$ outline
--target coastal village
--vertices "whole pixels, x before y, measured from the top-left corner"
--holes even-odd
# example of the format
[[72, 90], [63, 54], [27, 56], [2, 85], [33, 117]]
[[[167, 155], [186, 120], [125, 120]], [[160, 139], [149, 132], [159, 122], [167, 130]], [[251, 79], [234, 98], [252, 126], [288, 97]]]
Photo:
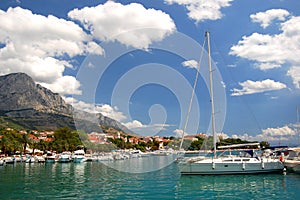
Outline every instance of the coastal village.
[[[168, 144], [173, 141], [178, 141], [182, 138], [178, 138], [171, 136], [172, 137], [152, 136], [138, 136], [126, 135], [120, 131], [115, 131], [115, 133], [92, 132], [86, 135], [89, 142], [95, 145], [107, 145], [112, 144], [114, 140], [119, 140], [124, 142], [128, 144], [135, 145], [152, 142], [157, 144], [157, 148], [151, 150], [163, 149], [167, 148]], [[6, 149], [5, 144], [5, 133], [12, 132], [16, 133], [22, 137], [26, 136], [28, 140], [25, 148], [23, 153], [28, 153], [32, 154], [43, 151], [39, 149], [34, 149], [35, 153], [31, 147], [30, 149], [30, 144], [49, 143], [55, 141], [55, 131], [41, 131], [33, 130], [29, 131], [23, 130], [17, 131], [11, 128], [6, 128], [0, 135], [0, 147], [1, 147], [0, 151], [2, 154], [5, 153], [2, 149]], [[185, 140], [189, 140], [191, 142], [197, 141], [201, 138], [206, 139], [209, 137], [203, 133], [198, 134], [185, 136]], [[17, 152], [5, 152], [11, 154]], [[147, 149], [150, 150], [152, 149]]]

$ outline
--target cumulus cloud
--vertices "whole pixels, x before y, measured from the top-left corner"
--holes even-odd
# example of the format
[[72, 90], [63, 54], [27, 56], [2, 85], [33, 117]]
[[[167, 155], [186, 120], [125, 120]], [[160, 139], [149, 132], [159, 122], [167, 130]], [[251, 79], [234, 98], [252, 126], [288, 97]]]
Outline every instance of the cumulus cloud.
[[195, 60], [188, 60], [183, 62], [182, 61], [182, 65], [189, 68], [193, 68], [197, 69], [198, 67], [198, 62]]
[[183, 131], [182, 129], [176, 129], [172, 132], [175, 133], [177, 137], [182, 137], [182, 136], [184, 132], [184, 136], [188, 135], [188, 133]]
[[260, 24], [263, 28], [267, 28], [270, 24], [272, 21], [277, 19], [281, 21], [285, 20], [288, 15], [289, 17], [289, 13], [287, 10], [281, 9], [273, 9], [263, 12], [259, 12], [255, 14], [250, 15], [251, 20], [254, 22], [260, 23]]
[[269, 62], [271, 63], [256, 63], [254, 66], [259, 69], [265, 71], [269, 70], [270, 69], [280, 68], [282, 66], [279, 64], [273, 63]]
[[[272, 17], [268, 17], [268, 20], [276, 18], [274, 19], [287, 20], [280, 23], [280, 33], [271, 35], [272, 34], [266, 34], [254, 33], [249, 36], [243, 36], [241, 40], [235, 45], [231, 47], [230, 54], [256, 62], [256, 67], [262, 70], [268, 70], [284, 66], [291, 67], [286, 74], [291, 77], [296, 88], [299, 88], [299, 75], [300, 57], [297, 55], [300, 55], [300, 16], [291, 16], [287, 19], [288, 14], [283, 10], [279, 10], [280, 15], [272, 14], [267, 15]], [[257, 15], [252, 15], [252, 18], [261, 19], [261, 15], [255, 14]], [[269, 21], [264, 23], [267, 24], [271, 21]], [[267, 10], [264, 14], [268, 14]], [[275, 13], [279, 11], [276, 9]], [[273, 11], [270, 13], [274, 13], [274, 9]]]
[[117, 106], [113, 106], [113, 107], [107, 104], [98, 104], [100, 105], [96, 105], [95, 110], [100, 113], [103, 114], [103, 115], [111, 118], [121, 122], [122, 121], [126, 119], [127, 118], [124, 114], [123, 112], [119, 111], [118, 107]]
[[76, 20], [83, 24], [84, 28], [89, 31], [90, 31], [93, 36], [101, 41], [112, 41], [116, 40], [123, 44], [137, 48], [143, 49], [147, 49], [152, 42], [159, 41], [172, 33], [176, 30], [175, 24], [169, 15], [159, 10], [151, 9], [147, 9], [140, 4], [134, 3], [124, 5], [111, 1], [104, 3], [94, 7], [87, 7], [80, 9], [75, 9], [69, 12], [68, 15], [71, 19]]
[[37, 82], [41, 85], [53, 91], [62, 95], [67, 94], [74, 94], [79, 95], [82, 93], [80, 89], [80, 83], [75, 77], [71, 76], [63, 76], [61, 77], [60, 77], [50, 84], [42, 82], [41, 83]]
[[223, 15], [221, 11], [222, 8], [230, 6], [230, 2], [234, 0], [208, 0], [210, 1], [204, 0], [166, 0], [164, 1], [168, 4], [177, 4], [185, 6], [185, 7], [188, 11], [188, 15], [189, 17], [197, 22], [200, 22], [206, 20], [214, 20], [221, 19]]
[[146, 134], [145, 133], [149, 135], [153, 135], [162, 130], [167, 130], [167, 127], [173, 126], [169, 124], [147, 124], [149, 125], [144, 124], [141, 122], [137, 120], [135, 120], [122, 124], [129, 128], [138, 132], [141, 131], [142, 134]]
[[292, 67], [288, 70], [287, 75], [291, 77], [296, 88], [300, 88], [300, 66], [294, 66]]
[[233, 96], [239, 96], [247, 94], [261, 93], [267, 91], [278, 90], [286, 88], [286, 85], [282, 83], [274, 81], [275, 80], [265, 79], [267, 80], [260, 81], [256, 81], [248, 80], [238, 84], [243, 87], [241, 88], [243, 89], [238, 89], [234, 88], [232, 91], [234, 92], [230, 95]]
[[286, 125], [286, 126], [274, 128], [269, 128], [262, 130], [262, 135], [266, 136], [277, 137], [288, 136], [292, 136], [296, 134], [295, 130], [291, 129], [290, 127]]
[[64, 99], [67, 103], [72, 105], [75, 109], [80, 110], [91, 113], [99, 113], [103, 114], [103, 115], [121, 122], [122, 121], [127, 119], [123, 112], [119, 111], [118, 107], [114, 106], [111, 106], [107, 104], [93, 104], [84, 102], [76, 99], [72, 97], [64, 97]]
[[286, 125], [282, 127], [273, 128], [269, 128], [263, 129], [261, 133], [256, 135], [250, 135], [246, 133], [245, 133], [241, 135], [236, 134], [232, 135], [232, 138], [239, 138], [243, 140], [254, 141], [266, 141], [275, 143], [276, 142], [293, 143], [296, 138], [294, 137], [297, 137], [296, 130], [296, 129], [292, 127], [296, 125]]
[[130, 129], [141, 128], [145, 127], [145, 125], [143, 125], [140, 121], [136, 120], [133, 120], [133, 121], [125, 123], [123, 123], [124, 125]]
[[225, 133], [221, 132], [223, 133], [217, 133], [217, 137], [220, 139], [226, 139], [230, 137]]
[[[52, 15], [46, 16], [35, 14], [28, 10], [18, 7], [14, 8], [10, 8], [6, 11], [0, 10], [0, 74], [4, 74], [16, 72], [24, 72], [30, 75], [36, 81], [56, 92], [63, 94], [79, 94], [79, 88], [80, 84], [74, 78], [68, 77], [64, 77], [63, 73], [66, 67], [73, 67], [68, 59], [78, 55], [84, 55], [88, 53], [93, 53], [102, 54], [102, 48], [95, 43], [78, 25], [73, 22], [58, 18]], [[69, 86], [65, 85], [67, 80], [71, 81]], [[75, 86], [75, 88], [70, 88], [70, 86]], [[64, 85], [59, 86], [60, 83]]]
[[116, 120], [120, 122], [128, 128], [133, 130], [141, 135], [154, 135], [158, 133], [158, 132], [162, 130], [166, 130], [167, 127], [173, 126], [174, 125], [166, 124], [150, 124], [146, 125], [141, 122], [137, 120], [135, 120], [129, 121], [127, 117], [123, 112], [119, 111], [118, 107], [109, 105], [107, 104], [101, 104], [97, 105], [89, 103], [84, 102], [76, 99], [72, 97], [63, 97], [64, 99], [67, 103], [72, 105], [75, 109], [84, 111], [90, 113], [100, 113], [106, 116]]

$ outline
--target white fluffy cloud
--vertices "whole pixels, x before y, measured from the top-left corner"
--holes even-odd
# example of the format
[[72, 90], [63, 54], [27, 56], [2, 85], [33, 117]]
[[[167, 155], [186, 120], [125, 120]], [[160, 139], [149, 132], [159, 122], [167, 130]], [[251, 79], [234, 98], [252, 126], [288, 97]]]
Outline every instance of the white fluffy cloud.
[[193, 68], [197, 69], [198, 67], [198, 62], [195, 60], [188, 60], [183, 62], [182, 61], [182, 65], [189, 68]]
[[106, 116], [121, 122], [127, 118], [122, 112], [117, 109], [119, 108], [115, 106], [113, 107], [107, 104], [101, 104], [97, 105], [89, 103], [84, 102], [76, 99], [72, 97], [64, 97], [64, 99], [67, 103], [72, 105], [75, 109], [84, 111], [90, 113], [100, 113]]
[[241, 88], [243, 89], [238, 89], [234, 88], [232, 91], [234, 92], [230, 95], [233, 96], [239, 96], [247, 94], [261, 93], [266, 91], [279, 90], [287, 87], [286, 86], [286, 85], [282, 83], [274, 81], [275, 80], [265, 79], [267, 80], [260, 81], [256, 81], [248, 80], [238, 84], [243, 87]]
[[188, 135], [188, 133], [183, 131], [184, 130], [178, 129], [176, 129], [172, 132], [175, 133], [177, 137], [182, 137], [182, 136], [184, 132], [184, 136]]
[[176, 30], [175, 24], [169, 15], [159, 10], [151, 9], [147, 9], [140, 4], [134, 3], [124, 5], [111, 1], [109, 1], [104, 4], [99, 5], [95, 7], [86, 7], [82, 9], [75, 9], [69, 12], [68, 15], [71, 19], [78, 20], [84, 25], [85, 29], [89, 30], [94, 37], [102, 41], [112, 41], [116, 40], [123, 44], [137, 48], [143, 49], [147, 49], [150, 44], [155, 41], [160, 41], [165, 37], [169, 35]]
[[50, 84], [42, 82], [41, 83], [37, 82], [41, 85], [55, 92], [63, 95], [64, 94], [75, 94], [79, 95], [81, 94], [81, 90], [77, 89], [80, 87], [80, 83], [75, 77], [71, 76], [64, 76], [57, 78], [55, 81]]
[[286, 125], [286, 126], [274, 128], [269, 128], [262, 130], [262, 135], [266, 136], [277, 137], [288, 136], [292, 136], [296, 134], [295, 130], [291, 129], [290, 127]]
[[289, 69], [287, 73], [287, 75], [291, 77], [295, 86], [297, 87], [295, 88], [300, 88], [300, 65], [298, 66], [294, 66]]
[[206, 20], [216, 20], [222, 18], [223, 14], [222, 16], [221, 10], [222, 8], [230, 6], [230, 2], [234, 0], [165, 0], [166, 3], [171, 4], [177, 3], [177, 4], [185, 6], [188, 11], [188, 17], [198, 22]]
[[263, 28], [267, 28], [270, 24], [272, 21], [277, 19], [281, 21], [285, 20], [288, 15], [289, 17], [289, 13], [287, 10], [281, 9], [272, 9], [264, 12], [259, 12], [255, 14], [250, 15], [251, 20], [254, 22], [260, 23]]
[[[0, 10], [0, 74], [4, 74], [16, 72], [24, 72], [30, 75], [36, 81], [56, 92], [63, 94], [80, 94], [79, 88], [80, 84], [74, 78], [62, 76], [66, 67], [72, 67], [68, 59], [78, 55], [83, 55], [87, 53], [102, 53], [102, 48], [92, 41], [91, 37], [84, 32], [80, 27], [73, 22], [58, 18], [52, 15], [46, 16], [35, 14], [28, 10], [18, 7], [14, 8], [10, 8], [6, 11]], [[69, 86], [65, 85], [67, 80], [71, 81]]]
[[[266, 34], [254, 33], [249, 36], [243, 36], [242, 39], [238, 43], [238, 44], [231, 47], [230, 54], [256, 62], [256, 67], [262, 70], [268, 70], [285, 66], [291, 67], [287, 71], [287, 75], [291, 77], [293, 81], [296, 88], [300, 88], [299, 86], [300, 46], [300, 16], [291, 16], [287, 20], [288, 13], [283, 10], [272, 10], [269, 12], [267, 11], [263, 13], [252, 15], [252, 18], [257, 21], [261, 20], [260, 22], [266, 26], [274, 19], [285, 20], [279, 25], [281, 33], [277, 34], [271, 35]], [[262, 15], [267, 15], [267, 21], [262, 21]]]
[[[120, 122], [128, 128], [133, 130], [139, 134], [142, 135], [154, 135], [158, 133], [158, 132], [162, 130], [166, 130], [166, 127], [169, 127], [173, 125], [165, 124], [153, 124], [145, 125], [141, 122], [137, 120], [128, 121], [128, 119], [124, 114], [123, 112], [119, 111], [118, 107], [105, 104], [96, 105], [80, 101], [72, 97], [63, 97], [64, 99], [67, 103], [72, 105], [75, 109], [80, 110], [91, 113], [100, 113], [106, 116], [116, 120]], [[126, 121], [128, 122], [123, 122]]]
[[118, 107], [114, 106], [113, 107], [107, 104], [98, 104], [100, 105], [96, 105], [95, 110], [100, 113], [103, 114], [103, 115], [111, 118], [121, 122], [122, 121], [126, 119], [127, 117], [120, 111], [119, 111]]
[[139, 121], [137, 120], [133, 120], [133, 121], [125, 123], [123, 123], [124, 125], [130, 129], [142, 128], [146, 126], [144, 125]]
[[295, 139], [296, 133], [295, 129], [292, 128], [287, 125], [286, 125], [282, 127], [272, 128], [263, 129], [261, 133], [257, 135], [253, 136], [249, 135], [246, 133], [242, 135], [232, 135], [232, 138], [239, 138], [243, 140], [255, 141], [259, 141], [278, 142], [282, 142], [286, 143], [287, 142], [292, 143], [296, 141], [292, 141]]
[[217, 133], [217, 137], [220, 139], [226, 139], [230, 137], [226, 134], [222, 132], [223, 133]]

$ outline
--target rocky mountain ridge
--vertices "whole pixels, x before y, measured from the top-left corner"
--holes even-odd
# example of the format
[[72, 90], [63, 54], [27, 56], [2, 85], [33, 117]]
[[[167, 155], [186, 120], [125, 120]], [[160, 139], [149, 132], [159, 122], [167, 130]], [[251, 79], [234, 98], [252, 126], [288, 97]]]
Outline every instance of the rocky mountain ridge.
[[0, 117], [2, 117], [1, 121], [9, 121], [27, 129], [50, 130], [65, 126], [69, 127], [74, 130], [76, 129], [84, 130], [88, 133], [94, 131], [100, 132], [102, 127], [110, 127], [128, 134], [134, 134], [133, 132], [116, 120], [103, 116], [100, 112], [96, 115], [76, 110], [70, 105], [66, 103], [60, 95], [40, 85], [35, 83], [31, 77], [24, 73], [14, 73], [9, 75], [0, 76]]
[[47, 113], [60, 114], [70, 116], [72, 115], [72, 105], [66, 104], [60, 95], [49, 90], [50, 89], [45, 88], [40, 85], [35, 83], [31, 77], [24, 73], [14, 73], [3, 76], [0, 76], [0, 110], [5, 111], [11, 111], [29, 109], [33, 109], [38, 111]]

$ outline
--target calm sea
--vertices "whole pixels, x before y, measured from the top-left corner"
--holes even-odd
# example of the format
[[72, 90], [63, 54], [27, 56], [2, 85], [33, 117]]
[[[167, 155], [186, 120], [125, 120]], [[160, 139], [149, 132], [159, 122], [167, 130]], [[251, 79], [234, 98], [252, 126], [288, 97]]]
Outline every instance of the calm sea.
[[180, 176], [176, 163], [173, 163], [159, 170], [146, 173], [131, 173], [121, 172], [111, 168], [101, 163], [91, 162], [85, 163], [69, 163], [41, 164], [37, 163], [33, 164], [19, 163], [12, 165], [0, 166], [0, 199], [131, 199], [236, 199], [299, 199], [300, 195], [300, 175], [289, 173], [285, 176], [281, 174], [251, 175], [230, 175], [208, 176]]

